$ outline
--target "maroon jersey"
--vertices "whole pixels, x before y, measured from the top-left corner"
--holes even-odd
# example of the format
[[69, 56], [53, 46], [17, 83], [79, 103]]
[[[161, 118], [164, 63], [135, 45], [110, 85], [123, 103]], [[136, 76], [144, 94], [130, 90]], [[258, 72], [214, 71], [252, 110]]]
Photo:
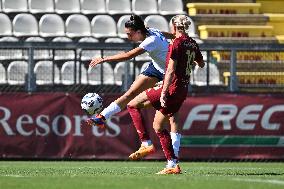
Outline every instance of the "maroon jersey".
[[170, 58], [177, 62], [176, 67], [171, 85], [169, 87], [169, 94], [174, 96], [176, 92], [179, 95], [177, 96], [185, 98], [187, 94], [188, 90], [188, 86], [190, 82], [190, 78], [192, 69], [194, 62], [194, 61], [201, 62], [204, 60], [197, 44], [192, 38], [187, 36], [188, 35], [183, 35], [178, 38], [175, 39], [172, 45], [170, 45], [168, 55], [167, 57], [166, 68], [167, 69], [169, 61], [169, 57]]
[[179, 110], [181, 106], [187, 95], [189, 82], [190, 82], [190, 78], [192, 66], [194, 63], [194, 61], [203, 62], [203, 58], [196, 42], [191, 38], [183, 34], [181, 37], [175, 39], [172, 45], [170, 45], [168, 54], [167, 55], [166, 69], [167, 69], [169, 60], [170, 58], [177, 62], [175, 71], [172, 82], [169, 87], [169, 92], [166, 103], [166, 107], [162, 107], [160, 103], [160, 97], [162, 89], [162, 86], [153, 88], [146, 90], [146, 94], [149, 100], [155, 109], [161, 112], [166, 115], [171, 116]]

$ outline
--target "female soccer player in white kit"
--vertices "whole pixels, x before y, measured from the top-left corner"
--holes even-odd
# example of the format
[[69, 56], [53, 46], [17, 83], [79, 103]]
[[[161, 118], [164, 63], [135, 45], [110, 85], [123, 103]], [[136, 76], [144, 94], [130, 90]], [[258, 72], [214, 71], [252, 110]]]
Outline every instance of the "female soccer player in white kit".
[[[86, 121], [87, 125], [91, 126], [95, 125], [102, 128], [105, 128], [105, 120], [109, 118], [113, 115], [119, 112], [127, 106], [127, 104], [139, 94], [147, 89], [154, 87], [156, 83], [163, 80], [167, 53], [169, 44], [166, 38], [174, 38], [174, 34], [159, 31], [159, 30], [152, 28], [146, 28], [142, 19], [136, 15], [131, 15], [130, 19], [125, 24], [125, 31], [129, 40], [136, 42], [141, 42], [139, 46], [127, 52], [101, 58], [93, 58], [89, 66], [95, 66], [104, 62], [118, 62], [128, 60], [146, 52], [148, 53], [152, 60], [148, 67], [143, 71], [133, 83], [127, 92], [113, 102], [98, 115], [92, 117]], [[134, 160], [139, 159], [155, 151], [154, 147], [144, 126], [141, 122], [138, 124], [134, 123], [142, 144], [139, 150], [130, 155], [129, 158]], [[177, 129], [172, 129], [176, 131], [171, 134], [173, 143], [177, 146], [173, 148], [177, 150], [177, 154], [179, 148], [180, 140], [180, 134], [176, 133]], [[135, 114], [140, 114], [139, 109], [129, 109], [130, 115]], [[142, 118], [138, 121], [142, 122]]]

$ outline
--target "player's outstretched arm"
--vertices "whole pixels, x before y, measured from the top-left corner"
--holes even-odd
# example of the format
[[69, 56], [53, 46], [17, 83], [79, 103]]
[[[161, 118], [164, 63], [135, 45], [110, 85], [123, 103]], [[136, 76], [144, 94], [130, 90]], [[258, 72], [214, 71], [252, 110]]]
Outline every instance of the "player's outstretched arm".
[[128, 60], [141, 54], [145, 53], [145, 50], [143, 48], [139, 47], [138, 47], [126, 52], [120, 53], [112, 56], [108, 56], [103, 58], [96, 58], [92, 59], [91, 63], [88, 65], [91, 67], [93, 67], [104, 62], [119, 62], [123, 61]]

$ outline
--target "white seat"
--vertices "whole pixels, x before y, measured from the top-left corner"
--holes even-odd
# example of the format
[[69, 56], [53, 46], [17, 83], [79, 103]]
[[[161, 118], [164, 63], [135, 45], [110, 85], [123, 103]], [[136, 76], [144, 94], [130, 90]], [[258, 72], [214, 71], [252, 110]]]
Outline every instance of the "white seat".
[[8, 84], [13, 85], [23, 85], [25, 83], [25, 79], [28, 69], [28, 63], [24, 61], [13, 61], [8, 65], [7, 72], [7, 78]]
[[155, 0], [132, 0], [132, 9], [133, 13], [140, 15], [141, 14], [157, 14], [158, 12], [157, 5], [157, 1]]
[[[103, 54], [104, 58], [106, 56], [111, 56], [119, 53], [123, 53], [125, 51], [121, 50], [103, 50]], [[124, 43], [125, 41], [123, 39], [119, 38], [107, 38], [105, 41], [105, 43]]]
[[[0, 60], [9, 60], [22, 59], [23, 57], [23, 53], [22, 49], [0, 49]], [[18, 42], [19, 40], [18, 38], [14, 37], [10, 36], [12, 37], [4, 37], [0, 38], [0, 42]]]
[[79, 13], [80, 11], [80, 4], [79, 0], [55, 0], [55, 11], [60, 14]]
[[12, 34], [12, 24], [9, 18], [6, 14], [0, 13], [0, 36], [11, 36]]
[[8, 13], [13, 12], [27, 12], [28, 10], [28, 5], [27, 0], [2, 0], [2, 7], [3, 11]]
[[[54, 60], [71, 60], [75, 58], [75, 52], [74, 50], [70, 50], [58, 49], [54, 51], [55, 55], [54, 53]], [[57, 37], [53, 39], [52, 42], [72, 42], [72, 40], [70, 38], [66, 37]]]
[[41, 35], [43, 37], [51, 37], [64, 36], [65, 34], [65, 27], [63, 19], [58, 15], [56, 14], [45, 14], [40, 18], [39, 25], [39, 35]]
[[29, 7], [29, 11], [34, 14], [39, 13], [50, 13], [54, 12], [54, 0], [28, 0]]
[[[35, 60], [44, 59], [51, 59], [52, 57], [52, 52], [50, 50], [46, 49], [36, 49], [35, 48], [33, 57]], [[30, 37], [25, 40], [27, 42], [45, 42], [45, 39], [44, 39], [40, 37]], [[28, 58], [29, 54], [28, 56], [28, 50], [23, 50], [23, 57], [24, 59], [28, 59], [29, 57]]]
[[[100, 64], [94, 67], [89, 67], [88, 70], [88, 80], [89, 84], [93, 85], [110, 84], [114, 84], [114, 73], [113, 69], [110, 64], [106, 62], [107, 63]], [[101, 66], [103, 66], [103, 80], [101, 83]]]
[[[101, 50], [94, 50], [86, 49], [82, 49], [80, 58], [82, 62], [83, 61], [89, 61], [94, 57], [101, 57]], [[95, 38], [91, 37], [84, 37], [82, 38], [77, 42], [82, 43], [86, 43], [84, 42], [93, 43], [99, 43], [99, 40]]]
[[185, 12], [183, 10], [183, 4], [182, 0], [158, 0], [158, 9], [160, 14], [163, 15], [170, 15], [185, 14]]
[[169, 31], [169, 24], [167, 20], [163, 16], [159, 15], [150, 15], [145, 18], [145, 25], [148, 27], [152, 28], [156, 28], [162, 31], [167, 31], [165, 32]]
[[[196, 66], [194, 72], [193, 71], [192, 84], [194, 84], [199, 86], [203, 86], [206, 85], [207, 75], [207, 66], [208, 64], [204, 64], [206, 65], [202, 68], [201, 68], [198, 66]], [[209, 83], [211, 85], [219, 85], [221, 84], [219, 71], [216, 65], [211, 63], [209, 63]]]
[[[114, 76], [115, 84], [121, 86], [123, 82], [123, 76], [126, 74], [125, 69], [126, 64], [130, 64], [129, 67], [130, 71], [129, 69], [130, 77], [133, 76], [133, 66], [134, 66], [133, 62], [118, 62], [115, 67], [114, 70]], [[139, 70], [136, 66], [135, 71], [136, 76], [139, 75]]]
[[119, 37], [122, 38], [127, 38], [127, 34], [125, 32], [125, 23], [130, 19], [130, 15], [124, 15], [120, 17], [117, 23], [117, 32]]
[[65, 23], [66, 33], [67, 36], [72, 38], [75, 37], [82, 37], [91, 36], [91, 28], [90, 23], [87, 17], [83, 15], [79, 14], [74, 14], [72, 15], [71, 15], [67, 18]]
[[92, 19], [91, 23], [92, 31], [92, 35], [97, 38], [106, 37], [115, 37], [117, 36], [116, 25], [115, 21], [111, 16], [107, 15], [97, 15]]
[[[61, 80], [62, 84], [67, 85], [71, 85], [75, 84], [75, 62], [73, 61], [67, 61], [62, 65], [61, 72]], [[87, 84], [87, 73], [86, 69], [83, 64], [80, 64], [78, 61], [76, 64], [76, 83], [79, 83], [79, 65], [81, 65], [81, 82], [83, 84]]]
[[27, 36], [37, 36], [38, 34], [38, 24], [36, 19], [32, 14], [22, 13], [16, 15], [13, 20], [13, 34], [18, 37]]
[[110, 14], [130, 14], [131, 12], [131, 5], [130, 0], [106, 0], [107, 13], [108, 12]]
[[105, 0], [80, 0], [81, 6], [81, 12], [84, 14], [101, 14], [106, 13], [106, 9]]
[[[54, 81], [55, 84], [59, 84], [60, 82], [60, 74], [59, 69], [56, 65], [55, 66], [52, 61], [40, 61], [36, 63], [34, 68], [34, 72], [36, 75], [36, 84], [39, 85], [46, 85], [53, 84]], [[54, 76], [54, 80], [53, 81], [53, 76]], [[53, 67], [54, 66], [54, 69]]]
[[3, 65], [1, 63], [0, 65], [0, 84], [6, 84], [7, 83], [6, 72], [6, 71]]

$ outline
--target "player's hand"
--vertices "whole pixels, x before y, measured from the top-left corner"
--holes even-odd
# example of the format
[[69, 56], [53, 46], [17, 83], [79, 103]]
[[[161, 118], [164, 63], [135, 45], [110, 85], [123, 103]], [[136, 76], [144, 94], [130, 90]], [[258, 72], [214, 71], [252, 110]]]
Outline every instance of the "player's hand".
[[91, 67], [95, 67], [95, 66], [104, 62], [104, 59], [102, 58], [93, 58], [90, 63], [89, 66]]
[[166, 99], [167, 101], [166, 93], [161, 92], [163, 93], [161, 93], [160, 102], [162, 107], [166, 107]]

